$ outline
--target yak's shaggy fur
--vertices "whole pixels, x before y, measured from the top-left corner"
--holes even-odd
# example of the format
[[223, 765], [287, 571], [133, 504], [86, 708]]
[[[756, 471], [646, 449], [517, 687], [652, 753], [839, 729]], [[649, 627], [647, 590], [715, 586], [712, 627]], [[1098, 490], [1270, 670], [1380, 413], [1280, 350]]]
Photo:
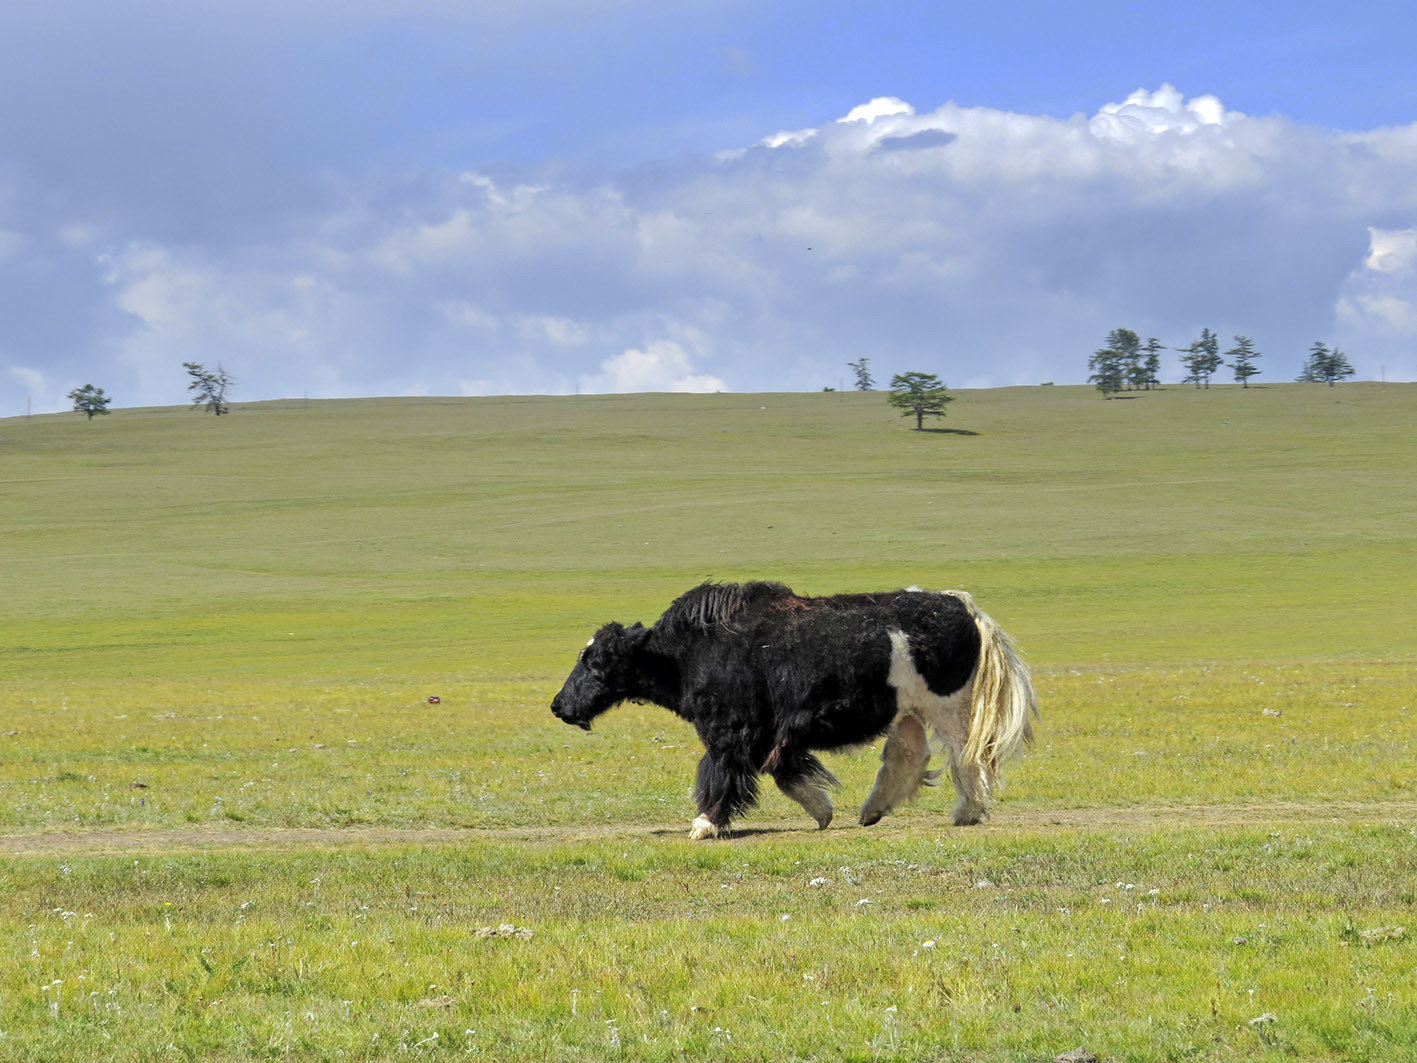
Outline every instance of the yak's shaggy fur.
[[609, 624], [595, 633], [551, 707], [557, 717], [588, 730], [592, 720], [622, 700], [651, 702], [669, 709], [693, 724], [707, 750], [698, 767], [695, 796], [700, 810], [689, 833], [694, 839], [715, 836], [756, 803], [759, 773], [765, 772], [824, 829], [834, 814], [828, 791], [841, 785], [813, 752], [846, 748], [886, 735], [879, 775], [859, 819], [870, 826], [941, 773], [927, 769], [933, 751], [943, 747], [959, 799], [953, 822], [973, 825], [986, 815], [989, 796], [1002, 785], [1002, 764], [1032, 738], [1031, 719], [1038, 712], [1029, 673], [1007, 635], [962, 592], [898, 591], [813, 598], [798, 596], [779, 583], [703, 584], [676, 599], [653, 626]]

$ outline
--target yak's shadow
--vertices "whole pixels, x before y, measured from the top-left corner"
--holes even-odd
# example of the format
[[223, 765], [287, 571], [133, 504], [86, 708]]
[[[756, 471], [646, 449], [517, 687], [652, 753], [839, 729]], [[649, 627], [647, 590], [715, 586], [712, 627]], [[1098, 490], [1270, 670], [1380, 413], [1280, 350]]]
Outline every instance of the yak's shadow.
[[[795, 827], [773, 826], [764, 827], [751, 827], [731, 828], [722, 832], [715, 838], [706, 841], [728, 841], [753, 837], [780, 836], [823, 833], [814, 826]], [[649, 831], [650, 836], [664, 838], [687, 837], [688, 827], [682, 829], [668, 828], [654, 828]]]

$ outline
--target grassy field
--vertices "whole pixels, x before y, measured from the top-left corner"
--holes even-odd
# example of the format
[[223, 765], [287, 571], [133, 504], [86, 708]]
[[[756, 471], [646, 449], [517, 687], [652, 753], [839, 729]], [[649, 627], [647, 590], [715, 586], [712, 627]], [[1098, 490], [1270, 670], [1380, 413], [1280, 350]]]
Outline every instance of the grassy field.
[[[1105, 1059], [1417, 1059], [1417, 679], [1412, 651], [1417, 594], [1417, 385], [1167, 389], [1112, 401], [1075, 387], [962, 392], [940, 432], [913, 433], [876, 394], [375, 400], [244, 405], [220, 419], [177, 408], [1, 421], [0, 871], [0, 1059], [363, 1059], [474, 1054], [501, 1059], [1046, 1059], [1082, 1044]], [[1045, 718], [988, 826], [958, 831], [938, 790], [869, 831], [853, 826], [878, 751], [830, 758], [844, 784], [837, 823], [824, 834], [774, 791], [727, 842], [687, 843], [696, 737], [665, 711], [627, 705], [586, 735], [552, 719], [546, 706], [590, 631], [607, 619], [651, 621], [675, 594], [704, 579], [780, 578], [806, 594], [900, 586], [966, 587], [1022, 644], [1035, 670]]]

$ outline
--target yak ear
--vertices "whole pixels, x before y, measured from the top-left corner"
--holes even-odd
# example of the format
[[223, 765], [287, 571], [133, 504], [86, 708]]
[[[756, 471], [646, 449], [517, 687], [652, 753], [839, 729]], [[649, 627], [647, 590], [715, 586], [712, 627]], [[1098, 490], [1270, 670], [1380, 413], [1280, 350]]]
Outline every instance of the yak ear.
[[624, 631], [626, 643], [633, 649], [639, 649], [647, 642], [651, 634], [651, 629], [644, 627], [642, 623], [636, 622]]

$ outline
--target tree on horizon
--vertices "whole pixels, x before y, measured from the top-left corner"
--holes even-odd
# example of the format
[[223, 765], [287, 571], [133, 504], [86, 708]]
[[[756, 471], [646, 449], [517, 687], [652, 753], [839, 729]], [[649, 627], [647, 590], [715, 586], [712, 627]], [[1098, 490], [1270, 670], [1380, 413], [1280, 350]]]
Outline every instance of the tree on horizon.
[[1203, 328], [1201, 337], [1187, 347], [1181, 357], [1182, 364], [1187, 370], [1187, 375], [1182, 382], [1194, 382], [1196, 387], [1208, 389], [1213, 375], [1223, 363], [1218, 346], [1218, 338], [1209, 328]]
[[1149, 390], [1160, 385], [1160, 351], [1167, 348], [1153, 336], [1143, 344], [1138, 333], [1126, 328], [1114, 328], [1107, 334], [1105, 345], [1091, 356], [1088, 367], [1091, 372], [1087, 381], [1094, 384], [1108, 398], [1124, 390]]
[[231, 411], [226, 399], [227, 393], [235, 384], [235, 380], [219, 363], [215, 371], [208, 370], [203, 364], [185, 361], [183, 365], [191, 378], [187, 389], [194, 393], [193, 406], [205, 406], [218, 416]]
[[1236, 380], [1242, 383], [1242, 387], [1248, 388], [1248, 379], [1262, 372], [1254, 364], [1254, 359], [1261, 357], [1261, 353], [1255, 350], [1253, 342], [1249, 337], [1237, 334], [1234, 338], [1235, 346], [1226, 352]]
[[1323, 341], [1317, 341], [1312, 346], [1308, 357], [1299, 375], [1296, 379], [1301, 382], [1318, 382], [1327, 383], [1331, 388], [1338, 381], [1354, 375], [1355, 371], [1346, 357], [1336, 346], [1330, 349]]
[[1108, 333], [1105, 347], [1115, 352], [1122, 383], [1126, 388], [1139, 387], [1142, 375], [1142, 348], [1140, 338], [1134, 331], [1124, 328], [1115, 328]]
[[863, 356], [857, 361], [850, 361], [846, 364], [852, 369], [855, 375], [855, 389], [859, 391], [872, 391], [876, 385], [869, 369], [869, 359]]
[[1088, 378], [1107, 399], [1123, 390], [1126, 375], [1121, 352], [1109, 346], [1098, 349], [1090, 358], [1088, 368], [1092, 371]]
[[1160, 387], [1160, 376], [1161, 364], [1159, 351], [1167, 349], [1156, 337], [1150, 337], [1142, 349], [1146, 355], [1142, 362], [1143, 371], [1142, 376], [1142, 382], [1146, 390]]
[[73, 401], [73, 411], [85, 413], [88, 420], [92, 420], [95, 415], [105, 415], [110, 412], [107, 407], [112, 400], [103, 389], [90, 384], [86, 384], [80, 388], [76, 388], [70, 391], [67, 397]]
[[956, 398], [947, 394], [945, 386], [935, 374], [913, 371], [893, 376], [891, 383], [892, 390], [887, 397], [888, 402], [902, 411], [902, 416], [915, 416], [917, 423], [914, 430], [923, 432], [923, 420], [925, 416], [945, 416], [946, 406]]

